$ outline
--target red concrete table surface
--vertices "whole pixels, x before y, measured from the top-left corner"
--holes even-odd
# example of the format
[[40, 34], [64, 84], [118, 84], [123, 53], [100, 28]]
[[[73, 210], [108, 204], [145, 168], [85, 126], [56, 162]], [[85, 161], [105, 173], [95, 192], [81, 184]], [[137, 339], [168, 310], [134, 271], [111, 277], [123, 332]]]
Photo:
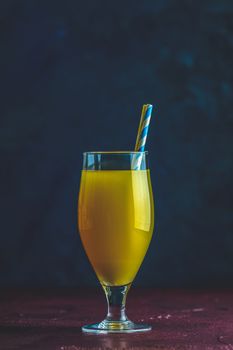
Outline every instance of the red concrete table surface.
[[101, 288], [97, 289], [49, 290], [1, 290], [0, 295], [0, 350], [56, 350], [101, 349], [156, 349], [160, 350], [183, 349], [224, 349], [228, 350], [233, 349], [233, 291], [177, 290], [142, 289], [133, 287], [128, 295], [127, 308], [129, 318], [135, 321], [150, 323], [153, 328], [151, 332], [132, 334], [91, 335], [83, 334], [80, 328], [83, 324], [99, 321], [104, 318], [106, 310], [106, 302]]

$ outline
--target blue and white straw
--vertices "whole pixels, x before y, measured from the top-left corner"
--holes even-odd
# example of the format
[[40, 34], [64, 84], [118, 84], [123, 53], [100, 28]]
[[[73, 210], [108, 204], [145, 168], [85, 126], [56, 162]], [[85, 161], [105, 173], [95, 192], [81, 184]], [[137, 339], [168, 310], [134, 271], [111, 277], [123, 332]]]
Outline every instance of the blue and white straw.
[[150, 104], [146, 104], [148, 105], [143, 105], [140, 123], [139, 126], [137, 138], [135, 147], [135, 151], [142, 152], [144, 151], [147, 137], [148, 133], [149, 125], [151, 117], [152, 111], [153, 106]]
[[[135, 151], [140, 152], [144, 152], [146, 142], [148, 133], [151, 116], [153, 107], [151, 104], [145, 104], [147, 105], [143, 105], [140, 122], [136, 141], [135, 150]], [[143, 154], [139, 153], [137, 153], [135, 158], [133, 162], [133, 169], [135, 170], [139, 170], [141, 166], [141, 163]]]

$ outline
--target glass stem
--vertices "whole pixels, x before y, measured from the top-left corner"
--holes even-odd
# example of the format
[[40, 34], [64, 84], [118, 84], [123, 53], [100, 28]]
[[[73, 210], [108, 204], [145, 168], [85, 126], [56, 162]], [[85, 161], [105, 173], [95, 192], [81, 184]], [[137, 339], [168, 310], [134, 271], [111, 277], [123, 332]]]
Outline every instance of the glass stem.
[[125, 312], [126, 297], [131, 285], [131, 283], [123, 286], [110, 286], [102, 285], [105, 293], [108, 305], [108, 311], [106, 319], [106, 321], [111, 322], [126, 322], [128, 319]]

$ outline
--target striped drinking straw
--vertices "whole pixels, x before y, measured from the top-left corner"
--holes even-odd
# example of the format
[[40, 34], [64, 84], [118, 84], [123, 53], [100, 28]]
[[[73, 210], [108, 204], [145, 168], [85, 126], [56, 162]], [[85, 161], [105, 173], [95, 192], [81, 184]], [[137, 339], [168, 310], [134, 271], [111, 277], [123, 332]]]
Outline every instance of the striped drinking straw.
[[[152, 110], [153, 106], [150, 104], [144, 104], [142, 110], [141, 117], [139, 125], [138, 131], [135, 148], [135, 151], [139, 152], [143, 152], [145, 148], [146, 141], [148, 133], [150, 120], [151, 118]], [[142, 158], [142, 154], [137, 154], [133, 162], [133, 169], [135, 170], [139, 170], [141, 165]]]

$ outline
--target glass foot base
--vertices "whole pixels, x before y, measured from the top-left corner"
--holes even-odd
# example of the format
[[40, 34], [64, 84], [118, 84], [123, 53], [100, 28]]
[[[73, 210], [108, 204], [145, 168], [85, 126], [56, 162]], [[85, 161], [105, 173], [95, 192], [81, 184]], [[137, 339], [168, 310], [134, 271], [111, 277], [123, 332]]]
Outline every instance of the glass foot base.
[[128, 320], [123, 322], [115, 321], [109, 321], [105, 320], [101, 322], [94, 324], [86, 325], [82, 327], [82, 331], [88, 333], [102, 334], [113, 333], [127, 333], [142, 332], [149, 331], [153, 328], [149, 325], [145, 324], [136, 324]]

